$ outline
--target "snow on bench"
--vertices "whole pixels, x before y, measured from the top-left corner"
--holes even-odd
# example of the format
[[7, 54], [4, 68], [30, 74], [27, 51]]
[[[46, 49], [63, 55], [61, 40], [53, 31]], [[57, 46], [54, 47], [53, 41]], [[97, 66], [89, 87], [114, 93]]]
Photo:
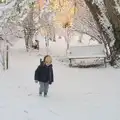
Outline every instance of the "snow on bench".
[[72, 66], [72, 59], [83, 59], [98, 58], [103, 58], [104, 60], [105, 68], [106, 66], [106, 54], [104, 45], [92, 45], [88, 46], [71, 46], [69, 49], [69, 53], [68, 51], [67, 57], [69, 58], [70, 62], [70, 64], [68, 65]]

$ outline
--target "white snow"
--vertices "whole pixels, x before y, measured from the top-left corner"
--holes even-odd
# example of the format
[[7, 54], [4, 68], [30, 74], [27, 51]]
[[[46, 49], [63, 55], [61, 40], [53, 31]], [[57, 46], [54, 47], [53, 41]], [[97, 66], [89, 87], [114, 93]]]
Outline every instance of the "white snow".
[[120, 3], [116, 0], [114, 0], [116, 6], [115, 8], [117, 11], [119, 15], [120, 13]]
[[15, 3], [16, 1], [17, 0], [12, 0], [9, 4], [5, 5], [7, 4], [3, 5], [4, 4], [0, 5], [0, 10], [2, 10], [11, 9]]
[[103, 0], [93, 0], [92, 3], [93, 5], [95, 3], [99, 5], [103, 5]]
[[[119, 88], [120, 82], [120, 71], [112, 68], [99, 68], [101, 69], [93, 68], [86, 69], [70, 68], [65, 66], [59, 62], [54, 58], [53, 60], [55, 79], [54, 85], [50, 86], [49, 96], [46, 98], [38, 96], [38, 91], [39, 85], [34, 83], [34, 72], [36, 68], [39, 63], [40, 56], [37, 56], [34, 51], [30, 54], [26, 53], [24, 47], [24, 43], [21, 39], [11, 50], [10, 55], [10, 69], [3, 74], [0, 74], [0, 119], [3, 120], [75, 120], [120, 120], [120, 86]], [[61, 48], [62, 50], [63, 44], [59, 42], [59, 47], [60, 48], [56, 49], [54, 43], [54, 51], [61, 51], [57, 49]]]

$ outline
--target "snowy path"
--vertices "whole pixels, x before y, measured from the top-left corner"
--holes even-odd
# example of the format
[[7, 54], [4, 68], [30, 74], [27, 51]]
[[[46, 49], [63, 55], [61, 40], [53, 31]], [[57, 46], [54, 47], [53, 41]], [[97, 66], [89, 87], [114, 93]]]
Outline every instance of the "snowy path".
[[39, 57], [34, 54], [30, 56], [25, 52], [23, 48], [19, 48], [17, 46], [11, 51], [10, 68], [0, 80], [0, 119], [3, 120], [120, 120], [120, 70], [116, 70], [111, 68], [103, 69], [105, 68], [95, 69], [84, 69], [70, 68], [66, 66], [62, 65], [62, 64], [55, 60], [53, 62], [54, 66], [55, 78], [55, 82], [50, 89], [49, 96], [48, 98], [38, 97], [38, 89], [39, 85], [35, 84], [33, 78], [34, 74], [34, 70], [35, 70], [39, 62]]

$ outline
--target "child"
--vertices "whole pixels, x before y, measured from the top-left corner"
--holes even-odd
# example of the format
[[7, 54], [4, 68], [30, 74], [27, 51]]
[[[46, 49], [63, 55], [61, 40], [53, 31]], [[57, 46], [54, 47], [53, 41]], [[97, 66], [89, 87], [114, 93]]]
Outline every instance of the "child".
[[46, 97], [48, 92], [49, 86], [49, 84], [52, 84], [53, 80], [53, 71], [52, 64], [52, 60], [51, 56], [47, 55], [45, 56], [43, 61], [41, 61], [41, 63], [38, 67], [35, 72], [35, 80], [36, 84], [38, 81], [40, 84], [39, 93], [40, 97], [44, 91], [44, 97]]

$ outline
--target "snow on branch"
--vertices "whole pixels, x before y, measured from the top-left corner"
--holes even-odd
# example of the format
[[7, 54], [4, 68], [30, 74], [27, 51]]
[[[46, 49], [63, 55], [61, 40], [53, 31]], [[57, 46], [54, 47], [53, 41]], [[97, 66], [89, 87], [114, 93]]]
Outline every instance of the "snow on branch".
[[92, 4], [103, 5], [103, 3], [104, 5], [103, 0], [92, 0]]
[[114, 0], [115, 4], [115, 8], [117, 11], [119, 15], [120, 13], [120, 3], [116, 0]]
[[78, 32], [82, 34], [82, 33], [85, 34], [89, 35], [90, 36], [94, 39], [98, 41], [100, 44], [102, 40], [102, 38], [100, 32], [97, 25], [96, 24], [91, 13], [90, 12], [84, 1], [85, 0], [80, 0], [78, 1], [77, 2], [77, 11], [76, 15], [74, 19], [73, 25], [73, 29]]
[[99, 18], [99, 21], [103, 28], [106, 33], [110, 39], [111, 40], [110, 45], [110, 46], [114, 46], [113, 45], [115, 41], [115, 36], [114, 38], [112, 26], [108, 19], [104, 13], [103, 12], [101, 16], [99, 15], [98, 14]]

